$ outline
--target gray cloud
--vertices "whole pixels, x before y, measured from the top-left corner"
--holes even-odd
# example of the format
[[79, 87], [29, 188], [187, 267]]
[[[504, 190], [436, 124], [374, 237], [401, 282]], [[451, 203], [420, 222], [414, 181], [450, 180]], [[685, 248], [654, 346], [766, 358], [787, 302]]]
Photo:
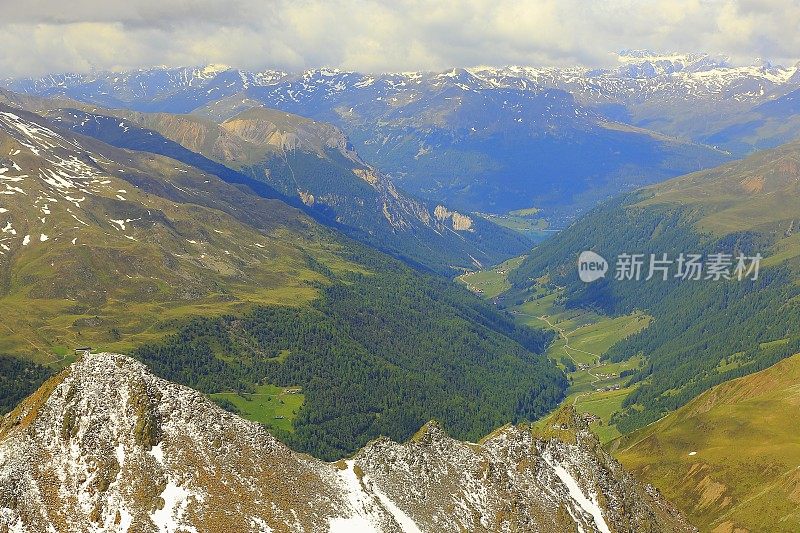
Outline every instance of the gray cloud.
[[796, 61], [800, 47], [800, 4], [795, 0], [541, 0], [530, 2], [503, 0], [382, 1], [378, 0], [126, 0], [30, 0], [24, 3], [2, 0], [0, 25], [0, 77], [98, 69], [125, 69], [156, 65], [195, 65], [212, 62], [253, 69], [268, 67], [295, 69], [325, 65], [363, 71], [423, 70], [483, 64], [565, 65], [578, 63], [596, 67], [614, 61], [610, 52], [626, 48], [649, 48], [662, 51], [706, 51], [728, 54], [737, 62], [762, 57], [787, 64]]

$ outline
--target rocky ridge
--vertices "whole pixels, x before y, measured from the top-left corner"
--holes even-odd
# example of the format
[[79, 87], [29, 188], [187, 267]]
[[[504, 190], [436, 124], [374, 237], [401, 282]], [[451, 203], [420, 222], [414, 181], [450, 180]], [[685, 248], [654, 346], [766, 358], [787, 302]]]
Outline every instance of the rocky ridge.
[[571, 411], [565, 411], [545, 437], [537, 437], [527, 428], [506, 426], [476, 445], [450, 439], [435, 422], [429, 423], [409, 442], [400, 445], [383, 438], [372, 442], [350, 459], [331, 464], [291, 451], [258, 425], [223, 411], [200, 393], [153, 376], [143, 364], [120, 354], [89, 354], [46, 383], [0, 422], [0, 531], [374, 531], [379, 532], [456, 531], [695, 531], [650, 488], [639, 486], [599, 445]]

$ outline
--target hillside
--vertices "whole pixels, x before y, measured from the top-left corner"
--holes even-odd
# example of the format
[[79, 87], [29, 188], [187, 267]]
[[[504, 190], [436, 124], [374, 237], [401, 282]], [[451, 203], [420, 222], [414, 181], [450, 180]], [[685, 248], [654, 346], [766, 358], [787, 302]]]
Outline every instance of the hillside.
[[[552, 338], [549, 334], [515, 325], [511, 319], [445, 279], [422, 274], [400, 262], [335, 233], [278, 200], [266, 200], [247, 187], [233, 185], [180, 162], [150, 153], [122, 150], [60, 128], [33, 114], [2, 106], [0, 110], [0, 154], [0, 216], [1, 318], [5, 332], [0, 339], [0, 353], [48, 365], [52, 372], [72, 361], [74, 349], [87, 346], [135, 353], [159, 373], [213, 395], [229, 408], [236, 403], [218, 395], [258, 396], [279, 386], [301, 388], [294, 409], [281, 409], [283, 437], [296, 447], [329, 458], [345, 456], [381, 433], [405, 440], [428, 419], [436, 417], [453, 436], [476, 438], [505, 423], [537, 418], [558, 404], [566, 384], [561, 372], [540, 355]], [[40, 367], [4, 361], [2, 380], [17, 384], [0, 398], [6, 409], [42, 380]], [[249, 412], [250, 417], [263, 420], [263, 413]]]
[[[629, 378], [635, 389], [623, 402], [623, 411], [613, 419], [625, 433], [654, 421], [718, 383], [766, 368], [783, 358], [800, 351], [800, 261], [797, 229], [800, 192], [800, 144], [793, 143], [713, 169], [681, 177], [610, 201], [552, 239], [537, 247], [509, 277], [512, 287], [505, 301], [517, 303], [536, 297], [536, 280], [549, 273], [548, 285], [564, 288], [565, 306], [593, 309], [618, 316], [641, 310], [654, 317], [651, 326], [613, 346], [603, 357], [615, 363], [642, 354], [646, 362]], [[674, 262], [680, 253], [764, 255], [758, 279], [677, 280], [675, 264], [666, 282], [659, 276], [645, 282], [647, 266], [640, 281], [615, 280], [615, 258], [624, 253], [667, 254]], [[579, 281], [576, 263], [579, 253], [592, 249], [610, 262], [610, 271], [604, 279], [588, 284]]]
[[477, 216], [452, 211], [442, 204], [423, 202], [403, 192], [384, 174], [363, 162], [342, 132], [331, 125], [291, 114], [262, 107], [248, 109], [217, 124], [194, 116], [163, 113], [150, 114], [112, 110], [102, 110], [68, 101], [43, 99], [6, 92], [1, 98], [44, 114], [60, 125], [119, 147], [153, 152], [183, 161], [233, 183], [245, 183], [266, 197], [279, 198], [301, 208], [321, 222], [409, 262], [448, 275], [485, 264], [493, 264], [521, 252], [531, 244], [526, 238]]
[[199, 393], [154, 377], [140, 363], [116, 354], [90, 354], [55, 377], [4, 419], [0, 428], [0, 525], [3, 529], [85, 531], [100, 527], [129, 531], [204, 529], [246, 531], [404, 532], [441, 531], [442, 525], [459, 530], [481, 532], [522, 530], [660, 533], [695, 531], [654, 491], [640, 485], [601, 449], [569, 411], [547, 438], [535, 438], [526, 427], [506, 427], [477, 444], [454, 441], [434, 422], [425, 425], [410, 442], [398, 444], [385, 439], [375, 440], [348, 460], [329, 464], [292, 452], [257, 425], [222, 411]]
[[703, 142], [723, 147], [736, 153], [748, 153], [762, 149], [771, 148], [797, 139], [800, 134], [800, 107], [798, 103], [800, 95], [800, 88], [792, 91], [756, 105], [721, 121], [715, 121], [713, 129], [707, 127], [703, 137]]
[[312, 300], [316, 292], [308, 283], [325, 279], [307, 264], [309, 255], [330, 263], [333, 268], [359, 268], [336, 256], [342, 246], [300, 213], [279, 201], [262, 199], [169, 158], [124, 151], [61, 131], [34, 115], [3, 106], [0, 110], [0, 165], [2, 236], [0, 255], [4, 333], [0, 347], [2, 352], [26, 355], [43, 363], [62, 358], [77, 345], [101, 343], [124, 350], [141, 341], [161, 337], [157, 324], [195, 313], [234, 311], [245, 302], [294, 305]]
[[474, 299], [448, 282], [423, 278], [403, 268], [389, 273], [372, 263], [368, 274], [341, 275], [307, 309], [257, 308], [240, 316], [193, 320], [162, 341], [139, 346], [132, 354], [149, 365], [157, 375], [209, 393], [232, 391], [245, 400], [259, 398], [261, 383], [301, 388], [306, 401], [298, 412], [286, 414], [292, 427], [277, 434], [295, 448], [330, 460], [345, 456], [380, 434], [404, 440], [429, 418], [437, 418], [453, 436], [473, 440], [510, 421], [536, 420], [559, 403], [567, 384], [562, 374], [540, 354], [552, 338], [549, 333], [516, 326], [513, 321]]
[[723, 532], [744, 531], [794, 532], [800, 529], [798, 510], [800, 487], [800, 448], [798, 420], [795, 416], [800, 400], [800, 355], [794, 355], [761, 372], [716, 386], [661, 420], [614, 442], [615, 456], [641, 479], [653, 484], [684, 511], [693, 523], [705, 531]]

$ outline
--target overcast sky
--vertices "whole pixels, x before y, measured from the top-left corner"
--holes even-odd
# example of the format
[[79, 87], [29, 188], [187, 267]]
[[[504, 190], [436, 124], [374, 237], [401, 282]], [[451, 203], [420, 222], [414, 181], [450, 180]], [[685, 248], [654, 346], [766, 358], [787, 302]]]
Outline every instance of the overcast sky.
[[791, 65], [800, 57], [800, 0], [545, 0], [521, 2], [502, 0], [433, 1], [301, 0], [0, 0], [0, 78], [95, 69], [126, 69], [159, 65], [177, 66], [222, 63], [246, 69], [273, 67], [290, 70], [324, 66], [371, 72], [385, 71], [440, 70], [455, 66], [523, 64], [528, 65], [609, 65], [615, 60], [611, 53], [625, 48], [645, 48], [663, 51], [704, 51], [727, 54], [737, 63], [760, 57]]

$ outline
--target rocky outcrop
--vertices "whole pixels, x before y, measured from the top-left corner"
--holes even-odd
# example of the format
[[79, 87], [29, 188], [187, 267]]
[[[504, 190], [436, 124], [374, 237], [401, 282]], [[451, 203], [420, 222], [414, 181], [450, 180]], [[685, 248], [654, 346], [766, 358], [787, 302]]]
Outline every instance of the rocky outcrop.
[[444, 222], [449, 220], [454, 230], [459, 231], [473, 231], [473, 221], [471, 217], [457, 212], [448, 210], [444, 205], [437, 205], [434, 211], [434, 214], [439, 221]]

